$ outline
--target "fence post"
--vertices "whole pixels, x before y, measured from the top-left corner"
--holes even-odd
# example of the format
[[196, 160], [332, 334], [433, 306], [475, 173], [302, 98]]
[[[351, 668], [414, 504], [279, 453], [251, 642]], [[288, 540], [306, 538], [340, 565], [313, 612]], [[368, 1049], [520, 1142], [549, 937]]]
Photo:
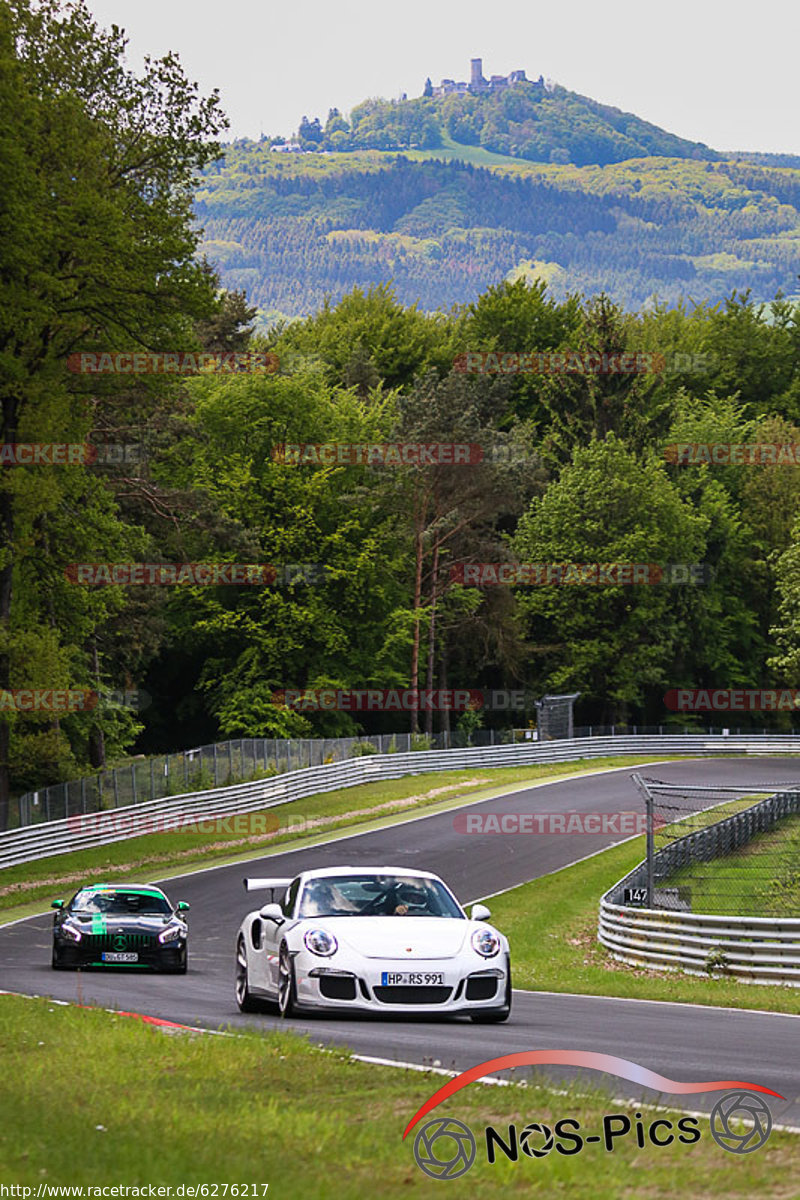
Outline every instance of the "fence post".
[[132, 800], [133, 804], [137, 804], [136, 779], [135, 771], [136, 765], [133, 761], [131, 764], [131, 774], [132, 796]]
[[218, 785], [218, 763], [217, 746], [215, 742], [212, 747], [213, 751], [214, 775], [214, 783], [215, 789]]
[[642, 777], [637, 774], [632, 774], [631, 779], [644, 798], [646, 814], [646, 873], [647, 907], [654, 908], [654, 805], [653, 798]]
[[116, 809], [119, 805], [119, 794], [118, 787], [117, 768], [112, 768], [112, 778], [114, 794], [114, 806]]

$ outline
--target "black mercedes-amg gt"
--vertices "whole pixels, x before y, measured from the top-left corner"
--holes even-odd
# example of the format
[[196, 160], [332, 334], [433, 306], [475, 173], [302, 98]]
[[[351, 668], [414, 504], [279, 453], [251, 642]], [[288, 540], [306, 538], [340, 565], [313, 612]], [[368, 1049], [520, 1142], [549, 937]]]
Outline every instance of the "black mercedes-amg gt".
[[62, 900], [53, 901], [51, 907], [55, 909], [53, 933], [52, 968], [57, 969], [88, 967], [131, 967], [186, 973], [188, 959], [187, 948], [188, 928], [183, 914], [190, 908], [183, 900], [173, 907], [163, 891], [152, 885], [102, 883], [81, 888], [67, 904]]

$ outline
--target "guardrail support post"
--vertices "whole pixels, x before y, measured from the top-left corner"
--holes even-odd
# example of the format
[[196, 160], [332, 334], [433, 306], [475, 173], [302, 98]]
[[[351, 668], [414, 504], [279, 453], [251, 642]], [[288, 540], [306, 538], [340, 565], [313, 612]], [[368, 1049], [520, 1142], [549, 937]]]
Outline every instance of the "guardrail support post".
[[653, 798], [645, 782], [639, 774], [635, 773], [630, 777], [644, 799], [646, 816], [646, 878], [647, 900], [646, 907], [654, 908], [654, 803]]

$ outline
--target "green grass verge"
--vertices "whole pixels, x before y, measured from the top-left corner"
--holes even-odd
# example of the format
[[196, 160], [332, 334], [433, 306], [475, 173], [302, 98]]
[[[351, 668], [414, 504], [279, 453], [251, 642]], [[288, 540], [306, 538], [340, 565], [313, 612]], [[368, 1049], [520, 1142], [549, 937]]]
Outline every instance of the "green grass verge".
[[800, 816], [794, 815], [781, 820], [772, 830], [757, 835], [747, 844], [731, 854], [719, 859], [691, 864], [674, 873], [665, 883], [669, 886], [690, 886], [693, 909], [699, 912], [739, 915], [754, 913], [765, 916], [800, 917]]
[[502, 793], [510, 785], [539, 782], [604, 769], [630, 766], [653, 761], [651, 757], [616, 756], [562, 764], [432, 772], [321, 793], [249, 816], [280, 822], [280, 827], [272, 833], [242, 836], [241, 832], [221, 830], [210, 834], [186, 832], [149, 834], [80, 851], [71, 852], [0, 870], [0, 920], [10, 920], [42, 910], [37, 901], [52, 899], [84, 882], [111, 874], [116, 881], [141, 877], [162, 879], [205, 866], [246, 860], [288, 845], [315, 844], [339, 830], [362, 830], [376, 821], [383, 825], [406, 819], [417, 810], [442, 811], [476, 799]]
[[[259, 1199], [268, 1183], [267, 1200], [359, 1200], [363, 1198], [442, 1197], [449, 1184], [426, 1177], [413, 1160], [413, 1132], [404, 1143], [401, 1133], [414, 1112], [445, 1080], [440, 1076], [360, 1064], [340, 1051], [326, 1052], [289, 1033], [249, 1033], [232, 1038], [191, 1035], [171, 1036], [123, 1016], [0, 995], [0, 1068], [6, 1081], [3, 1121], [0, 1125], [0, 1180], [36, 1190], [39, 1185], [209, 1185], [256, 1184]], [[616, 1141], [610, 1154], [597, 1143], [568, 1158], [554, 1150], [545, 1158], [486, 1164], [483, 1129], [490, 1124], [507, 1135], [507, 1124], [575, 1118], [584, 1133], [603, 1133], [603, 1115], [625, 1111], [606, 1092], [569, 1089], [565, 1096], [532, 1080], [526, 1087], [469, 1086], [437, 1111], [465, 1122], [475, 1133], [479, 1148], [474, 1167], [448, 1194], [484, 1198], [505, 1195], [569, 1195], [576, 1200], [670, 1200], [674, 1197], [786, 1197], [796, 1194], [797, 1139], [776, 1131], [761, 1150], [746, 1156], [732, 1156], [712, 1142], [707, 1120], [699, 1119], [700, 1139], [694, 1145], [637, 1146], [634, 1132]], [[485, 1056], [481, 1036], [470, 1026], [477, 1062]], [[657, 1116], [643, 1109], [646, 1126]]]
[[598, 907], [601, 895], [645, 857], [645, 837], [637, 837], [580, 863], [498, 895], [489, 901], [493, 922], [510, 938], [515, 986], [529, 989], [757, 1009], [800, 1014], [800, 989], [777, 985], [754, 986], [721, 977], [705, 979], [676, 972], [634, 968], [615, 961], [597, 939]]

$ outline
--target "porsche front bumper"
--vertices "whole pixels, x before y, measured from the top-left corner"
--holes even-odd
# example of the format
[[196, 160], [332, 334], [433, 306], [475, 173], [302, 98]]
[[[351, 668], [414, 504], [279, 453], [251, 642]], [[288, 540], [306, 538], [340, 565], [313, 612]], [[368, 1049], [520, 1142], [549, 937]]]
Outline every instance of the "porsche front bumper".
[[[438, 960], [397, 961], [391, 960], [366, 960], [353, 970], [308, 962], [305, 956], [295, 957], [295, 973], [298, 1005], [303, 1007], [404, 1014], [424, 1012], [449, 1014], [474, 1012], [502, 1007], [505, 1001], [507, 968], [502, 962], [484, 966]], [[384, 981], [384, 974], [401, 973], [442, 976], [442, 983], [393, 985]]]

